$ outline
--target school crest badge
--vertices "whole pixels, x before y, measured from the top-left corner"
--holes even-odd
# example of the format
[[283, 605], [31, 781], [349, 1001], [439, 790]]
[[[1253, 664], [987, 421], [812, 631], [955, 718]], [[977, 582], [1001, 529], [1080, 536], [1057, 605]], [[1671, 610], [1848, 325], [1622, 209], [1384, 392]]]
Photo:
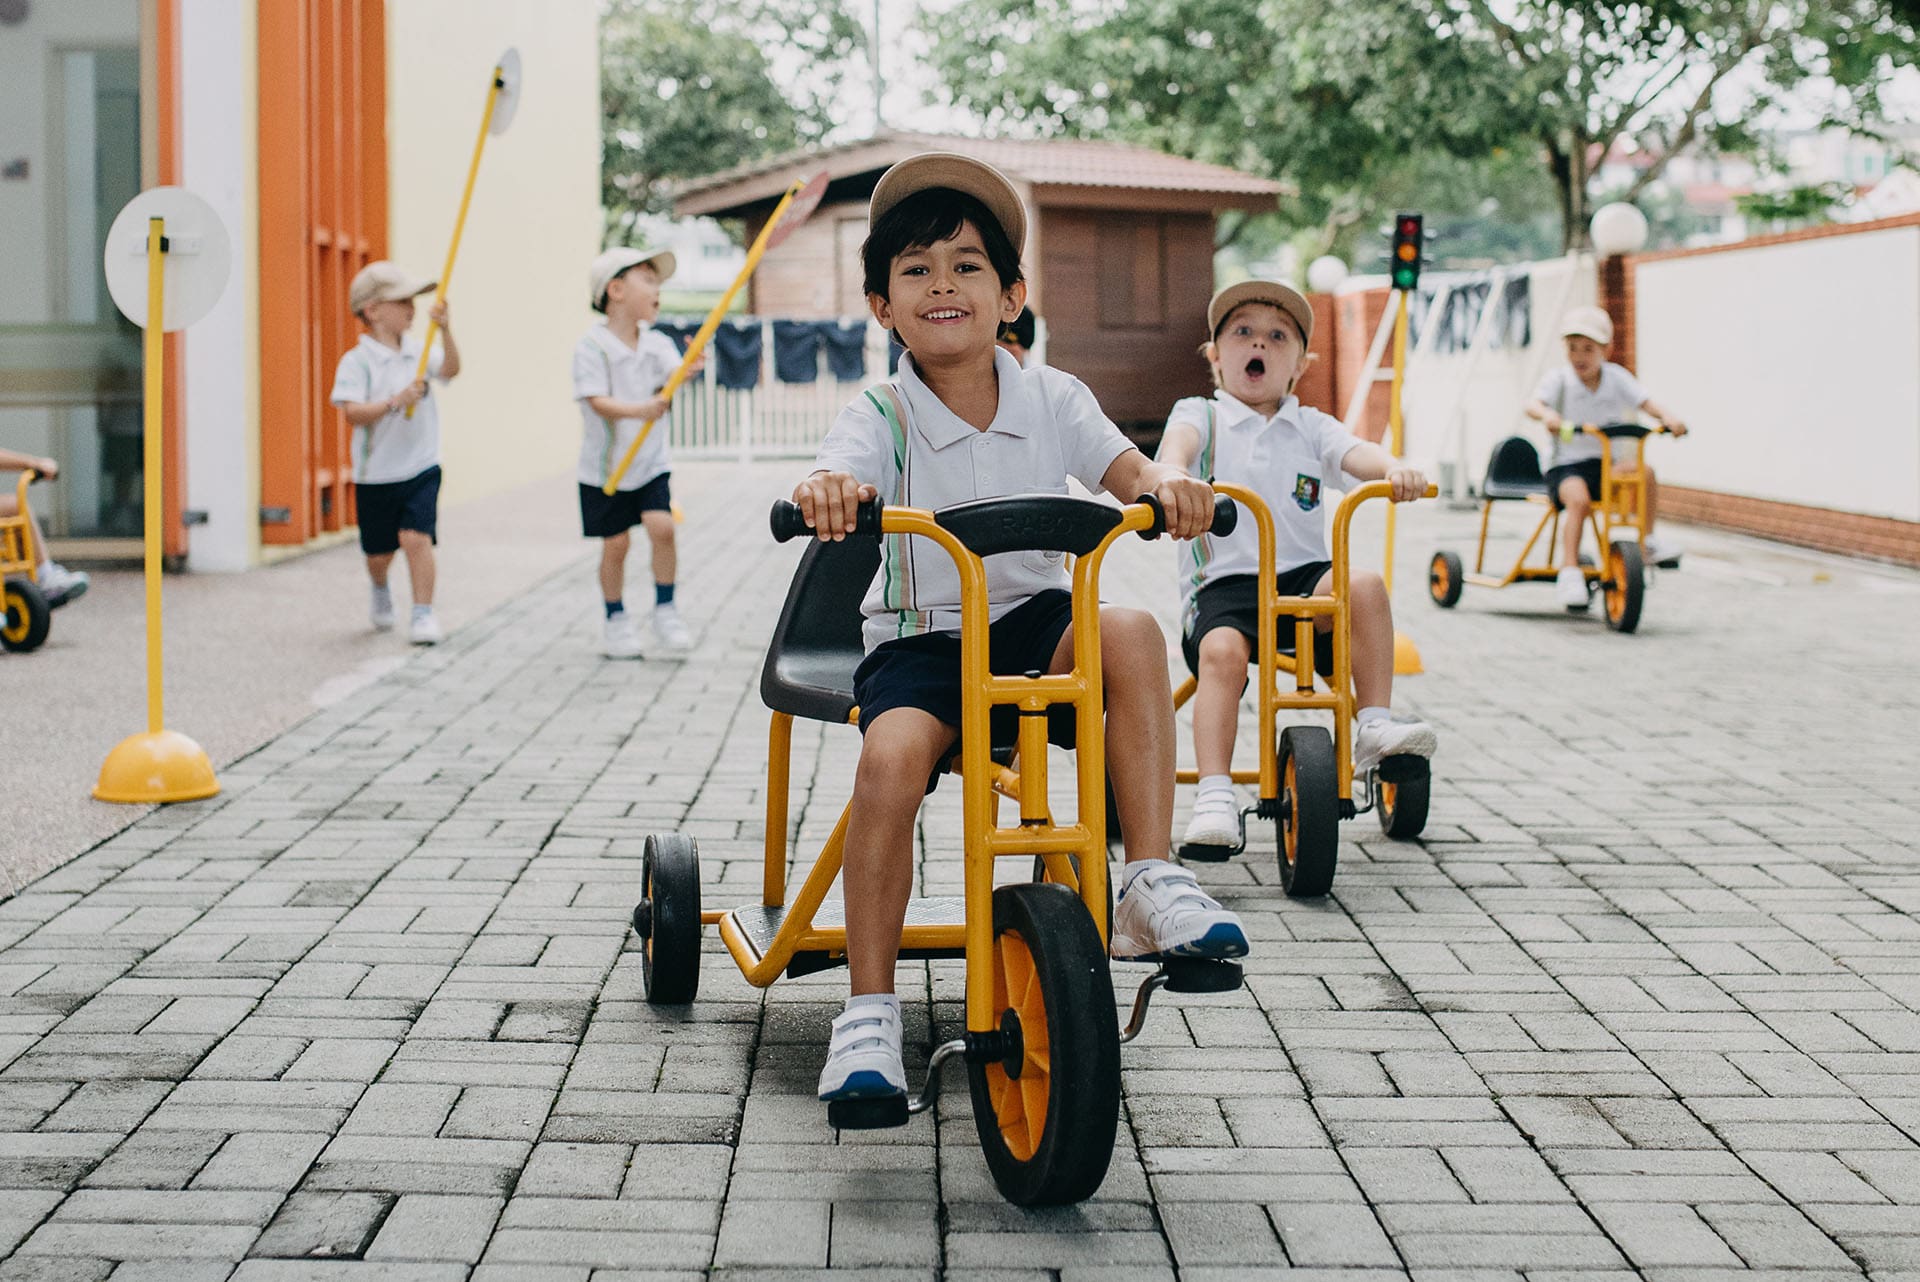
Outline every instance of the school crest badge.
[[1312, 511], [1319, 505], [1321, 496], [1321, 482], [1319, 478], [1303, 474], [1297, 474], [1293, 497], [1299, 507], [1304, 511]]

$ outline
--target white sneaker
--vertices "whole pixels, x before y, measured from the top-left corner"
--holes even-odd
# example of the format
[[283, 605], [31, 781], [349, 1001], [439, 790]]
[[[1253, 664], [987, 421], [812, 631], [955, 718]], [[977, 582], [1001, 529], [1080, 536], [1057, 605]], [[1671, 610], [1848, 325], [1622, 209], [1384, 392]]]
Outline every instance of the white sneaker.
[[642, 650], [637, 622], [630, 614], [623, 612], [605, 619], [603, 631], [603, 652], [606, 657], [616, 659], [626, 659], [640, 657]]
[[35, 579], [50, 608], [57, 608], [85, 594], [90, 586], [90, 577], [85, 571], [73, 571], [54, 561], [50, 560], [36, 568]]
[[1559, 569], [1555, 581], [1556, 596], [1560, 604], [1570, 610], [1585, 610], [1589, 604], [1589, 595], [1586, 578], [1582, 569], [1576, 566], [1567, 566]]
[[416, 610], [412, 616], [410, 627], [409, 640], [411, 644], [424, 646], [439, 644], [444, 638], [444, 634], [430, 607], [429, 608], [425, 610]]
[[656, 606], [653, 612], [651, 626], [654, 636], [663, 647], [672, 651], [684, 651], [691, 648], [692, 637], [673, 604], [669, 603]]
[[902, 1024], [898, 1007], [884, 1002], [851, 1007], [834, 1019], [828, 1055], [819, 1079], [818, 1097], [824, 1101], [905, 1096], [906, 1084], [902, 1054]]
[[1116, 960], [1147, 960], [1168, 956], [1220, 959], [1244, 956], [1248, 951], [1248, 939], [1238, 917], [1205, 893], [1190, 870], [1162, 860], [1152, 860], [1127, 882], [1116, 905], [1112, 925], [1111, 956]]
[[373, 586], [370, 591], [370, 601], [369, 618], [371, 626], [377, 631], [389, 631], [395, 626], [396, 619], [392, 595], [390, 587]]
[[1240, 850], [1245, 843], [1241, 814], [1234, 794], [1228, 792], [1203, 795], [1196, 799], [1191, 819], [1182, 841], [1182, 845], [1219, 847], [1225, 850]]
[[1654, 533], [1647, 536], [1644, 544], [1647, 560], [1657, 566], [1669, 567], [1678, 562], [1684, 551], [1684, 545], [1677, 539], [1661, 533]]
[[1404, 755], [1431, 758], [1437, 747], [1437, 734], [1424, 722], [1383, 719], [1370, 722], [1357, 728], [1353, 741], [1354, 773], [1358, 775], [1374, 768], [1386, 757]]

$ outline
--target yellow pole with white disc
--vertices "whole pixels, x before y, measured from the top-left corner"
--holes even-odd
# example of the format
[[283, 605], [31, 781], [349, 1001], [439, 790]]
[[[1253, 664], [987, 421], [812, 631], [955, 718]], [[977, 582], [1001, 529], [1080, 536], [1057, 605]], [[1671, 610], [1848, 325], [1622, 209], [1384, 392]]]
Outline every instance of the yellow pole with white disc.
[[147, 294], [144, 342], [143, 439], [143, 494], [146, 637], [147, 732], [128, 737], [113, 749], [103, 764], [93, 794], [98, 800], [127, 803], [167, 803], [215, 796], [220, 788], [207, 754], [188, 736], [164, 728], [161, 568], [163, 499], [164, 287], [168, 245], [165, 217], [152, 215], [147, 221]]

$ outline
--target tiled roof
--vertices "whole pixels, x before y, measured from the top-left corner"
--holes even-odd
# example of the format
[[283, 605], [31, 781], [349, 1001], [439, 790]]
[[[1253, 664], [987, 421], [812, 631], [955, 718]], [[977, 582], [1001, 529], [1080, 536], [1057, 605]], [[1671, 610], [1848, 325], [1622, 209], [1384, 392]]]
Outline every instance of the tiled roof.
[[991, 163], [1016, 181], [1036, 186], [1064, 186], [1176, 192], [1222, 197], [1222, 204], [1240, 206], [1251, 200], [1272, 199], [1288, 193], [1285, 185], [1222, 166], [1190, 160], [1132, 144], [1076, 139], [978, 138], [891, 131], [827, 148], [787, 153], [691, 181], [679, 188], [675, 211], [682, 214], [713, 214], [757, 203], [777, 195], [792, 179], [825, 168], [833, 180], [881, 170], [900, 159], [927, 150], [954, 151]]

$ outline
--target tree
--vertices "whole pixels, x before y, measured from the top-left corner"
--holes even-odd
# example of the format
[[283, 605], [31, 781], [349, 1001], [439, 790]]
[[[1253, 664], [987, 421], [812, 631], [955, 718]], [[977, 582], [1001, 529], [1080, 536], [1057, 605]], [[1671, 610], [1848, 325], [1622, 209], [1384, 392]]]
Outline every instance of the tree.
[[1560, 194], [1563, 234], [1569, 246], [1585, 246], [1593, 170], [1618, 144], [1629, 143], [1648, 158], [1621, 198], [1636, 201], [1664, 172], [1672, 158], [1701, 143], [1725, 150], [1750, 149], [1768, 109], [1821, 77], [1832, 86], [1823, 96], [1824, 123], [1871, 134], [1886, 116], [1880, 93], [1895, 67], [1916, 65], [1915, 0], [1509, 0], [1497, 9], [1491, 0], [1415, 0], [1430, 30], [1449, 30], [1451, 39], [1495, 50], [1507, 74], [1537, 106], [1530, 121]]
[[1834, 86], [1822, 105], [1829, 123], [1869, 132], [1884, 115], [1879, 91], [1893, 68], [1915, 64], [1914, 0], [1250, 0], [1238, 4], [1204, 0], [961, 0], [927, 25], [934, 59], [954, 101], [996, 124], [1050, 134], [1119, 137], [1289, 180], [1301, 192], [1292, 216], [1334, 240], [1345, 227], [1365, 226], [1394, 175], [1449, 158], [1487, 164], [1505, 151], [1540, 159], [1556, 191], [1563, 248], [1585, 245], [1593, 171], [1615, 145], [1630, 143], [1650, 157], [1627, 194], [1637, 200], [1678, 152], [1696, 145], [1746, 148], [1765, 109], [1822, 76]]
[[[833, 104], [846, 58], [865, 37], [840, 0], [712, 0], [687, 5], [660, 0], [610, 0], [602, 20], [602, 196], [607, 244], [625, 242], [642, 216], [669, 212], [674, 184], [817, 141], [832, 127]], [[769, 59], [769, 50], [778, 50], [782, 66]]]

